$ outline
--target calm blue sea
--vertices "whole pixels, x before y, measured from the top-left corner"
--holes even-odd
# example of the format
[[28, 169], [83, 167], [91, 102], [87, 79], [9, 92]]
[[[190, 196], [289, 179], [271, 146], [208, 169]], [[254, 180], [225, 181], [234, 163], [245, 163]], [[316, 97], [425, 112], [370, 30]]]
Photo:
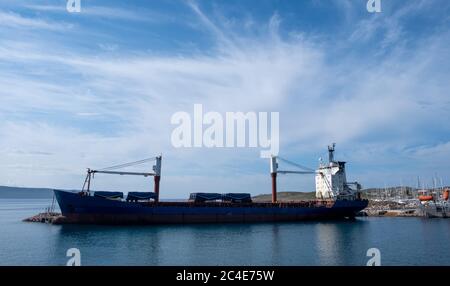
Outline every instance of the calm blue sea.
[[126, 227], [110, 226], [60, 226], [21, 222], [23, 218], [42, 212], [52, 201], [47, 199], [0, 199], [0, 265], [65, 265], [68, 259], [65, 252], [70, 248], [78, 248], [81, 253], [81, 265], [365, 265], [370, 258], [365, 255], [369, 248], [379, 248], [382, 265], [450, 265], [450, 219], [398, 218], [359, 218], [355, 221], [252, 224], [205, 225], [139, 226]]

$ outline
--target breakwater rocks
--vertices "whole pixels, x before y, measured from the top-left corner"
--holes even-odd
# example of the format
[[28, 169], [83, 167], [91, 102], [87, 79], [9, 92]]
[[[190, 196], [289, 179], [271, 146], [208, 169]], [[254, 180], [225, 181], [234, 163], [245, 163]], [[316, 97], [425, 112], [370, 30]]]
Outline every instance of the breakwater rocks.
[[50, 223], [54, 223], [63, 216], [59, 213], [53, 212], [43, 212], [45, 213], [40, 213], [34, 216], [27, 218], [22, 221], [27, 222], [31, 222]]
[[359, 213], [358, 212], [358, 216], [365, 216], [388, 217], [417, 217], [422, 216], [419, 206], [417, 202], [405, 203], [396, 202], [392, 201], [378, 201], [370, 200], [368, 207]]

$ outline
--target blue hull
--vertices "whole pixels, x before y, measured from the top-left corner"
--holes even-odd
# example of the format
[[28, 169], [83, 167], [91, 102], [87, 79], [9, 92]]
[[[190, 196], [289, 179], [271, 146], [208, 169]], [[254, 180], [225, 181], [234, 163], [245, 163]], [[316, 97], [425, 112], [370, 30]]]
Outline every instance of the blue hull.
[[356, 213], [367, 207], [368, 201], [363, 200], [324, 202], [278, 203], [274, 204], [270, 203], [202, 203], [176, 202], [142, 203], [120, 201], [90, 196], [83, 196], [79, 194], [65, 191], [53, 190], [61, 210], [63, 217], [54, 223], [82, 223], [105, 224], [138, 224], [183, 223], [213, 223], [236, 222], [262, 222], [285, 221], [296, 221], [312, 219], [326, 219], [354, 217]]

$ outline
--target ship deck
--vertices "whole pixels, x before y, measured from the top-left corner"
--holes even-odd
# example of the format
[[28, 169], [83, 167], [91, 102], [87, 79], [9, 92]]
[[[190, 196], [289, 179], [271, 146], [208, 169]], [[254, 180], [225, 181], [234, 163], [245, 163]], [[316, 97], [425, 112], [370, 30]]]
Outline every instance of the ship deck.
[[251, 207], [258, 208], [294, 208], [305, 207], [309, 208], [314, 207], [331, 207], [334, 205], [334, 201], [303, 201], [281, 202], [274, 203], [270, 202], [252, 202], [248, 203], [234, 202], [176, 202], [169, 202], [165, 201], [155, 202], [139, 202], [138, 204], [151, 207], [157, 206], [166, 207], [227, 207], [236, 208], [243, 207], [247, 208]]

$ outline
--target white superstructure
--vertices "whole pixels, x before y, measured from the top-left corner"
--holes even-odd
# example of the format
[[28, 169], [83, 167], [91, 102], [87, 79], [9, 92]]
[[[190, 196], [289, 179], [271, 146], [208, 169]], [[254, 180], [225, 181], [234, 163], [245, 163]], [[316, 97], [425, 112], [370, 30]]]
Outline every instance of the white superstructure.
[[[329, 163], [320, 163], [319, 168], [316, 172], [315, 178], [316, 188], [316, 199], [354, 199], [360, 195], [359, 192], [361, 188], [360, 184], [356, 182], [347, 183], [345, 168], [345, 162], [334, 160], [334, 155], [335, 145], [334, 143], [330, 146], [328, 146], [329, 158]], [[350, 186], [352, 185], [356, 186], [356, 190], [353, 190]]]

